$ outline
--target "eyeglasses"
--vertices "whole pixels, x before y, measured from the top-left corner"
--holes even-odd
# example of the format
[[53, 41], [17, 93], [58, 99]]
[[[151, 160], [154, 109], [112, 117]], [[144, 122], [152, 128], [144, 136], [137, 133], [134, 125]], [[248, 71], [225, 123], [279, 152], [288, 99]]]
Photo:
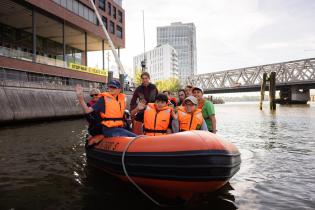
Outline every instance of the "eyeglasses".
[[94, 97], [99, 95], [97, 94], [94, 94], [90, 95], [90, 97]]
[[179, 94], [179, 96], [186, 96], [183, 94]]

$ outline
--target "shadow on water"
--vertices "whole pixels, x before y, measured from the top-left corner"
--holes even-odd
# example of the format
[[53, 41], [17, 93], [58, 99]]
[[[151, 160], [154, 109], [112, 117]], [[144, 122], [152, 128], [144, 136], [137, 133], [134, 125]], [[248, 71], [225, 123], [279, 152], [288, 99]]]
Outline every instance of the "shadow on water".
[[86, 178], [83, 184], [85, 185], [84, 194], [82, 201], [82, 209], [141, 209], [145, 210], [152, 209], [192, 209], [201, 210], [205, 209], [210, 210], [210, 209], [223, 210], [233, 210], [237, 209], [234, 196], [229, 192], [233, 189], [229, 183], [217, 192], [204, 194], [194, 198], [189, 202], [184, 204], [181, 202], [172, 203], [159, 199], [159, 202], [170, 206], [162, 208], [154, 204], [139, 192], [135, 187], [130, 184], [127, 184], [90, 166], [86, 166]]

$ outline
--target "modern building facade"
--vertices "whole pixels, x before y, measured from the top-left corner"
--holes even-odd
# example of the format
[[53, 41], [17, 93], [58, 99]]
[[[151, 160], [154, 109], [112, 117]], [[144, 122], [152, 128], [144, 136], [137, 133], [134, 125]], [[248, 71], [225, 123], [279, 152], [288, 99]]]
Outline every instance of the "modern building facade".
[[112, 0], [121, 7], [122, 7], [122, 0]]
[[160, 45], [165, 44], [169, 44], [175, 48], [178, 54], [178, 65], [180, 82], [183, 86], [185, 84], [188, 77], [197, 73], [197, 61], [196, 38], [196, 29], [194, 23], [185, 23], [177, 22], [173, 23], [169, 26], [157, 27], [157, 44]]
[[[89, 87], [93, 85], [107, 82], [107, 73], [104, 71], [105, 67], [104, 51], [110, 49], [108, 42], [105, 38], [89, 0], [27, 0], [23, 1], [13, 0], [0, 0], [0, 79], [22, 80], [31, 81], [43, 80], [47, 82], [60, 83], [68, 85], [80, 83], [84, 86]], [[125, 47], [125, 15], [122, 7], [112, 0], [94, 0], [96, 6], [115, 46], [117, 50]], [[103, 69], [88, 68], [89, 61], [86, 54], [91, 51], [103, 51]]]
[[160, 45], [154, 48], [154, 49], [137, 56], [133, 58], [134, 68], [134, 72], [141, 70], [141, 63], [146, 57], [146, 71], [150, 73], [152, 83], [153, 82], [173, 78], [178, 78], [178, 56], [176, 51], [173, 47], [168, 44], [164, 44], [166, 45]]

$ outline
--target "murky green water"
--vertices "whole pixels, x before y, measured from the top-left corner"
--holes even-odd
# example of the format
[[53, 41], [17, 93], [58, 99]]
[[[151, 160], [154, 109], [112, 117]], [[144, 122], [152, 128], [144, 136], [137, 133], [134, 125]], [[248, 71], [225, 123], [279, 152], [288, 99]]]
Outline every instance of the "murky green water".
[[[279, 106], [276, 113], [271, 113], [266, 104], [265, 111], [260, 111], [255, 103], [236, 103], [234, 104], [216, 105], [219, 135], [233, 142], [240, 150], [242, 154], [242, 164], [241, 169], [230, 182], [233, 189], [229, 188], [219, 193], [209, 195], [191, 204], [187, 207], [179, 207], [175, 209], [247, 209], [315, 209], [315, 104], [304, 106]], [[85, 120], [79, 120], [69, 121], [55, 122], [0, 128], [0, 209], [146, 209], [159, 209], [144, 197], [131, 186], [124, 184], [111, 177], [87, 167], [84, 150]]]

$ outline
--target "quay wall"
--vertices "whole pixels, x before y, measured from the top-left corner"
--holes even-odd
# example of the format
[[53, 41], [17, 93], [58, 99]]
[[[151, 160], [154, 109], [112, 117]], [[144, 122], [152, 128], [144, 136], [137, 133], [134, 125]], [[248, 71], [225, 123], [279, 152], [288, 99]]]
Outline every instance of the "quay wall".
[[[77, 105], [76, 96], [74, 91], [74, 87], [60, 86], [50, 85], [16, 81], [0, 81], [0, 123], [10, 122], [30, 120], [49, 119], [84, 115], [81, 107]], [[85, 92], [88, 98], [88, 91]]]
[[[7, 122], [13, 122], [32, 121], [49, 120], [75, 117], [79, 117], [84, 115], [82, 108], [78, 104], [73, 86], [65, 86], [50, 84], [44, 84], [28, 82], [5, 80], [7, 81], [0, 81], [0, 123], [4, 124]], [[84, 88], [85, 101], [89, 101], [89, 88]], [[130, 101], [132, 93], [126, 93], [127, 95], [128, 102]], [[127, 102], [127, 108], [129, 107]]]

